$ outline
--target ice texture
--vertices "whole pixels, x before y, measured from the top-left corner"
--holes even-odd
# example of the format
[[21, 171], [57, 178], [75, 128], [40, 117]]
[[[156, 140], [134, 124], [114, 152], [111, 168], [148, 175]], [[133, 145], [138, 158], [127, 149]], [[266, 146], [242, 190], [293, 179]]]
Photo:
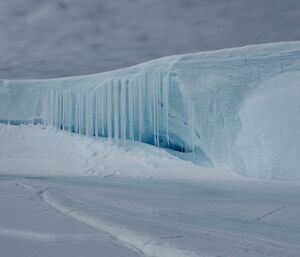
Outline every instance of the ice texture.
[[90, 136], [104, 136], [116, 140], [138, 140], [155, 145], [192, 153], [194, 160], [201, 164], [230, 168], [244, 175], [258, 178], [300, 180], [300, 161], [297, 157], [300, 153], [300, 122], [299, 118], [300, 102], [300, 42], [283, 42], [183, 55], [163, 58], [124, 69], [92, 75], [46, 80], [0, 80], [0, 121], [15, 124], [28, 123], [42, 123], [73, 132]]

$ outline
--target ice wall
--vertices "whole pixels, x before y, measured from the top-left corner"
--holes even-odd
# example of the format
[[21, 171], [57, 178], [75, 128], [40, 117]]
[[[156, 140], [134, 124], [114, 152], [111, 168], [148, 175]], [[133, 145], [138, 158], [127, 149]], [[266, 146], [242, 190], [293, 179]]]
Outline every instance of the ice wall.
[[298, 160], [300, 140], [299, 129], [300, 122], [298, 117], [300, 93], [299, 77], [300, 71], [300, 41], [260, 45], [231, 49], [168, 57], [120, 70], [92, 75], [48, 80], [0, 80], [0, 121], [17, 124], [32, 122], [36, 123], [41, 122], [55, 127], [90, 136], [104, 136], [117, 140], [138, 140], [187, 152], [193, 152], [192, 156], [197, 163], [231, 168], [247, 176], [274, 179], [300, 180], [300, 164]]

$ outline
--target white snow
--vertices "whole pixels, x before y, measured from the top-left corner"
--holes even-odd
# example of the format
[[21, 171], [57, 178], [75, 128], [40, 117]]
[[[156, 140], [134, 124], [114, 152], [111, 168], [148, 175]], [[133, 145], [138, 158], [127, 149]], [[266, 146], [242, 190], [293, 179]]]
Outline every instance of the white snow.
[[236, 147], [243, 161], [241, 166], [237, 168], [249, 176], [270, 179], [277, 179], [300, 180], [299, 158], [300, 154], [300, 131], [299, 127], [300, 123], [300, 115], [298, 114], [300, 110], [299, 89], [300, 91], [300, 72], [288, 72], [277, 75], [266, 81], [263, 87], [257, 89], [253, 95], [246, 100], [240, 111], [240, 116], [242, 120], [242, 127], [236, 141]]
[[266, 257], [299, 256], [300, 228], [299, 218], [300, 212], [299, 198], [300, 188], [297, 182], [277, 182], [246, 180], [232, 181], [178, 180], [156, 179], [80, 177], [34, 177], [0, 176], [0, 243], [1, 255], [6, 257], [21, 256], [25, 257], [40, 256], [41, 252], [45, 256], [99, 257], [140, 256], [166, 257], [209, 256]]
[[144, 143], [127, 141], [114, 143], [110, 140], [105, 138], [91, 138], [76, 134], [72, 134], [64, 131], [39, 125], [35, 126], [22, 125], [18, 126], [0, 124], [0, 174], [11, 175], [44, 176], [96, 176], [104, 177], [111, 176], [128, 177], [151, 178], [196, 179], [211, 179], [215, 180], [224, 179], [240, 179], [239, 176], [225, 169], [220, 169], [198, 166], [188, 161], [182, 160], [162, 149]]
[[51, 257], [55, 256], [60, 257], [64, 257], [68, 256], [77, 257], [87, 256], [92, 257], [114, 257], [118, 256], [131, 257], [137, 257], [141, 255], [125, 246], [119, 244], [111, 239], [110, 235], [104, 232], [88, 226], [69, 218], [53, 209], [48, 207], [44, 202], [42, 202], [38, 193], [39, 189], [31, 186], [27, 182], [23, 183], [22, 179], [6, 179], [0, 176], [0, 200], [1, 204], [0, 219], [0, 256], [13, 257], [19, 256], [26, 257], [38, 256]]

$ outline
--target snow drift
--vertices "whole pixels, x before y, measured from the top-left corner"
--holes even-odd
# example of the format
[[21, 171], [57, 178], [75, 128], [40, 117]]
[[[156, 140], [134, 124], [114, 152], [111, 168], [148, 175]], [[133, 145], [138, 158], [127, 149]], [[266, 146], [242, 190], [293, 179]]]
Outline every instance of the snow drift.
[[297, 156], [300, 152], [299, 110], [300, 84], [300, 42], [287, 42], [253, 46], [169, 57], [156, 60], [124, 69], [92, 75], [46, 80], [0, 80], [0, 120], [5, 123], [17, 124], [30, 123], [42, 123], [73, 132], [90, 136], [102, 136], [125, 140], [136, 140], [185, 152], [193, 152], [198, 163], [220, 167], [229, 167], [244, 175], [261, 178], [300, 180], [300, 162]]

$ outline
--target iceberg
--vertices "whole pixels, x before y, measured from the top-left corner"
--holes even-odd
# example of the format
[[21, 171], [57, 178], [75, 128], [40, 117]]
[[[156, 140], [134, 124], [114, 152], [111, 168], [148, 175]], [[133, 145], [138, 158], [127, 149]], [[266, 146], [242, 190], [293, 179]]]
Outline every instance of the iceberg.
[[183, 152], [200, 165], [230, 168], [243, 175], [256, 178], [290, 180], [300, 180], [300, 162], [298, 157], [300, 153], [300, 121], [299, 117], [300, 103], [300, 42], [282, 42], [182, 55], [166, 57], [123, 69], [91, 75], [43, 80], [0, 80], [0, 122], [14, 124], [40, 123], [72, 132], [94, 137], [107, 137], [115, 141], [135, 140]]

